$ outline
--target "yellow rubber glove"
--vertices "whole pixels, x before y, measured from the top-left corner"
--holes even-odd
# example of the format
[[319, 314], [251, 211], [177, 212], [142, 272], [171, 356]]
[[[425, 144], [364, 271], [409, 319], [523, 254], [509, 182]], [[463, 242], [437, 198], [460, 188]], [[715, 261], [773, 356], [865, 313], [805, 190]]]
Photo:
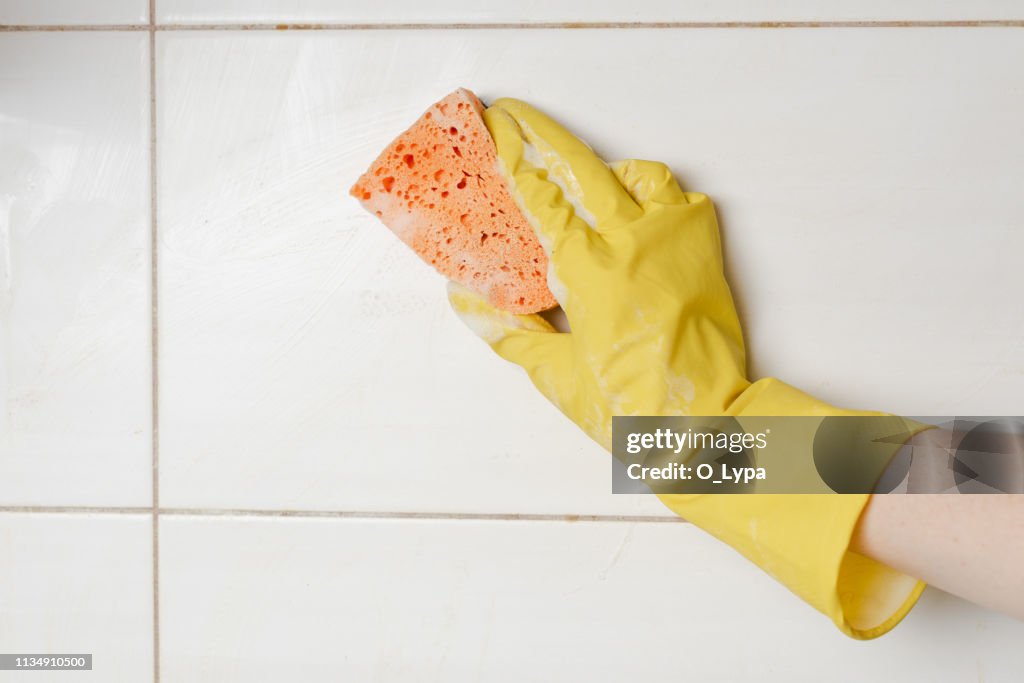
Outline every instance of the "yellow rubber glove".
[[[493, 308], [470, 290], [451, 284], [448, 295], [456, 313], [502, 357], [523, 367], [541, 392], [594, 439], [610, 450], [613, 415], [866, 415], [834, 408], [772, 378], [748, 382], [742, 332], [724, 272], [715, 210], [706, 195], [682, 191], [666, 165], [633, 159], [608, 167], [591, 149], [546, 116], [522, 102], [502, 98], [487, 109], [484, 116], [515, 199], [542, 241], [549, 257], [548, 283], [565, 312], [572, 332], [560, 333], [539, 315], [516, 316]], [[663, 495], [659, 498], [674, 511], [732, 546], [832, 620], [846, 635], [867, 640], [887, 632], [909, 611], [925, 584], [849, 550], [850, 538], [870, 495], [843, 494], [785, 495]]]

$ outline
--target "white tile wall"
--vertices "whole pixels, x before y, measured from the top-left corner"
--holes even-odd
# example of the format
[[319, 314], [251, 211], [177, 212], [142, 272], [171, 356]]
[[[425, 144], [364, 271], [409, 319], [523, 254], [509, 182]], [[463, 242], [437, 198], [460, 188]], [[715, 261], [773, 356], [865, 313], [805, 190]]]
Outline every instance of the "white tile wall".
[[148, 505], [150, 501], [151, 426], [149, 112], [147, 37], [138, 33], [7, 33], [0, 35], [0, 505]]
[[[1023, 344], [1020, 161], [1024, 152], [1021, 26], [904, 28], [268, 31], [157, 29], [152, 88], [148, 31], [0, 31], [0, 651], [93, 651], [97, 670], [73, 677], [106, 681], [445, 680], [620, 680], [636, 676], [718, 681], [1016, 681], [1024, 626], [931, 589], [896, 631], [870, 644], [853, 642], [738, 556], [686, 523], [634, 520], [665, 513], [650, 499], [609, 495], [609, 458], [538, 397], [517, 369], [501, 362], [452, 318], [439, 279], [343, 193], [380, 148], [436, 98], [457, 85], [529, 99], [567, 122], [608, 157], [656, 157], [671, 163], [687, 186], [715, 197], [756, 373], [774, 373], [833, 401], [911, 413], [1022, 413]], [[1020, 22], [1022, 5], [1012, 2], [674, 3], [318, 2], [157, 0], [157, 22], [183, 24], [533, 22], [988, 21]], [[0, 0], [0, 24], [134, 24], [148, 22], [147, 1], [82, 2]], [[159, 526], [151, 526], [152, 351], [159, 354]], [[150, 94], [156, 100], [158, 244], [150, 245]], [[150, 256], [158, 255], [158, 339], [151, 339]], [[71, 674], [32, 674], [33, 680], [66, 680]]]
[[152, 554], [150, 517], [142, 515], [85, 515], [0, 513], [0, 648], [4, 653], [45, 654], [93, 654], [93, 671], [0, 672], [0, 680], [65, 683], [69, 680], [103, 682], [152, 680], [153, 674]]
[[1012, 0], [986, 0], [979, 2], [964, 2], [960, 0], [843, 1], [824, 3], [807, 0], [778, 0], [768, 3], [733, 0], [710, 2], [699, 0], [634, 0], [630, 2], [614, 0], [522, 0], [515, 2], [504, 0], [437, 0], [430, 2], [415, 0], [391, 0], [387, 2], [366, 2], [351, 0], [159, 0], [157, 18], [162, 23], [249, 23], [306, 22], [397, 23], [496, 22], [531, 23], [556, 22], [664, 22], [925, 20], [978, 20], [1024, 18], [1024, 7]]
[[162, 522], [163, 680], [169, 682], [319, 680], [558, 681], [689, 680], [712, 681], [1012, 681], [1018, 675], [1024, 624], [984, 611], [939, 592], [928, 591], [906, 621], [886, 637], [867, 645], [844, 637], [817, 614], [739, 556], [690, 525], [538, 522], [462, 522], [166, 518]]
[[0, 25], [66, 25], [70, 24], [87, 25], [138, 24], [149, 22], [149, 0], [0, 0]]
[[[1015, 87], [1024, 48], [1015, 29], [919, 29], [912, 30], [389, 31], [300, 33], [213, 32], [160, 34], [161, 415], [162, 491], [167, 505], [615, 514], [649, 510], [648, 501], [608, 495], [609, 459], [533, 393], [521, 371], [497, 360], [450, 315], [439, 279], [343, 192], [384, 145], [430, 101], [458, 85], [473, 85], [485, 98], [518, 93], [575, 125], [607, 157], [661, 157], [679, 171], [686, 185], [718, 199], [732, 279], [747, 323], [755, 372], [780, 376], [835, 402], [915, 414], [1021, 412], [1024, 301], [1004, 296], [1024, 286], [1016, 255], [1024, 246], [1024, 197], [1016, 186], [1024, 136], [1015, 114], [1024, 111], [1024, 92]], [[683, 70], [677, 80], [655, 63]]]

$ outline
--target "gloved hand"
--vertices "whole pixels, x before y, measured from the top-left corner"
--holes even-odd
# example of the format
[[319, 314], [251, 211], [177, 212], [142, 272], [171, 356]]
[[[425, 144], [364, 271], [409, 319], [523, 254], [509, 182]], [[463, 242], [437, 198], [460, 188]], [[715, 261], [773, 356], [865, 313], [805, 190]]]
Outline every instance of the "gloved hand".
[[[484, 117], [514, 198], [535, 230], [549, 256], [548, 284], [566, 313], [571, 332], [557, 332], [541, 315], [514, 315], [495, 309], [468, 289], [449, 284], [449, 298], [456, 313], [502, 357], [523, 367], [539, 390], [586, 433], [610, 450], [612, 415], [864, 415], [835, 408], [775, 379], [747, 380], [742, 332], [725, 276], [714, 206], [705, 195], [682, 191], [666, 165], [634, 159], [608, 166], [586, 145], [529, 104], [502, 98], [486, 110]], [[873, 638], [891, 629], [911, 609], [925, 584], [849, 550], [850, 539], [869, 494], [784, 495], [664, 494], [659, 496], [671, 510], [725, 541], [827, 616], [852, 638]]]

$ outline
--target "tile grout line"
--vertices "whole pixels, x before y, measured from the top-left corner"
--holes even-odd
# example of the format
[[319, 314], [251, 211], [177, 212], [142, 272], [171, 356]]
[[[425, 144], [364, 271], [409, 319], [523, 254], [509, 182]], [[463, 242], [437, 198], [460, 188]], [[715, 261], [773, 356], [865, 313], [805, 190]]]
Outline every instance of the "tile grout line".
[[36, 505], [5, 505], [0, 507], [0, 514], [8, 513], [51, 514], [98, 514], [129, 515], [152, 514], [152, 506], [141, 507], [125, 506], [58, 506]]
[[95, 25], [74, 24], [60, 25], [0, 25], [0, 32], [133, 31], [334, 31], [427, 30], [579, 29], [801, 29], [858, 28], [1024, 28], [1024, 19], [946, 20], [897, 20], [775, 21], [678, 21], [656, 22], [533, 22], [447, 23], [266, 23], [185, 24], [171, 23], [157, 25], [152, 18], [149, 24], [117, 24]]
[[531, 513], [482, 513], [405, 511], [283, 510], [183, 508], [163, 508], [160, 514], [175, 516], [195, 516], [307, 518], [348, 519], [370, 520], [374, 519], [389, 520], [462, 521], [495, 521], [506, 522], [527, 521], [550, 522], [625, 522], [680, 523], [685, 521], [680, 518], [672, 516], [644, 515], [561, 514]]
[[[452, 512], [325, 510], [223, 508], [157, 508], [160, 516], [195, 517], [277, 518], [366, 519], [416, 520], [435, 521], [501, 521], [579, 522], [686, 523], [683, 519], [674, 516], [644, 515], [525, 513], [488, 513]], [[69, 514], [153, 514], [152, 507], [37, 506], [0, 506], [0, 513]]]
[[150, 107], [150, 198], [151, 340], [151, 495], [152, 569], [153, 583], [152, 600], [153, 622], [153, 683], [160, 683], [160, 610], [159, 587], [160, 570], [159, 539], [159, 358], [158, 275], [157, 171], [156, 44], [156, 0], [148, 0], [149, 85]]

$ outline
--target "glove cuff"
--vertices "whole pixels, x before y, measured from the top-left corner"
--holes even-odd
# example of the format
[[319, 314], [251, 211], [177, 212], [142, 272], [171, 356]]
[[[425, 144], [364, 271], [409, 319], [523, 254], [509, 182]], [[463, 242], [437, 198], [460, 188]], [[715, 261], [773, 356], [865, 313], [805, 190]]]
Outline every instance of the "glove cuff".
[[[724, 541], [828, 617], [846, 634], [857, 639], [872, 639], [889, 631], [909, 612], [924, 589], [925, 583], [850, 550], [850, 540], [871, 494], [714, 494], [697, 496], [669, 495], [660, 496], [669, 508]], [[883, 415], [835, 408], [775, 379], [763, 379], [751, 385], [730, 404], [727, 414], [767, 416], [778, 415]], [[798, 455], [812, 458], [810, 443], [806, 454]], [[892, 444], [892, 456], [902, 444]]]

